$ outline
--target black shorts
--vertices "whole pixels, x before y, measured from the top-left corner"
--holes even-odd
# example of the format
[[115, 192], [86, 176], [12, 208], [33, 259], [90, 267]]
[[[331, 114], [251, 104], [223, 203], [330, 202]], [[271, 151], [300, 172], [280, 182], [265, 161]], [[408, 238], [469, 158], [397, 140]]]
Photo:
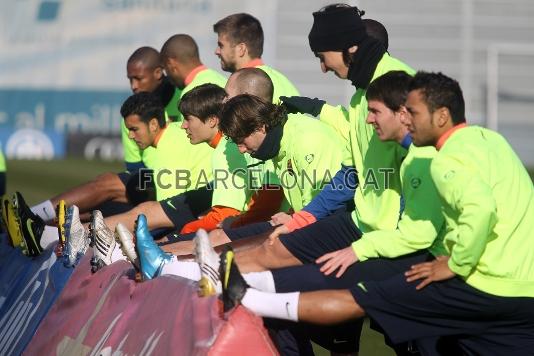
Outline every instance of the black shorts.
[[433, 259], [432, 255], [428, 251], [424, 250], [407, 255], [394, 258], [377, 258], [355, 263], [349, 267], [341, 277], [337, 278], [334, 273], [327, 276], [323, 274], [320, 270], [321, 265], [311, 263], [295, 266], [271, 270], [273, 277], [277, 293], [283, 293], [300, 291], [301, 292], [331, 289], [349, 289], [353, 287], [358, 283], [364, 281], [378, 281], [385, 280], [409, 270], [412, 265], [424, 262]]
[[125, 188], [128, 182], [132, 176], [132, 174], [128, 171], [123, 171], [118, 173], [117, 174], [117, 175], [121, 181], [124, 184]]
[[211, 204], [213, 191], [209, 185], [198, 189], [187, 191], [176, 196], [160, 201], [160, 204], [167, 217], [171, 220], [175, 229], [180, 230], [188, 223], [197, 219], [203, 213], [207, 211], [211, 208]]
[[223, 229], [226, 234], [231, 241], [234, 241], [254, 236], [270, 231], [274, 230], [274, 227], [268, 222], [257, 222], [259, 223], [254, 223], [237, 228]]
[[[413, 265], [434, 258], [425, 250], [408, 255], [390, 259], [386, 258], [371, 259], [351, 265], [339, 279], [333, 274], [326, 276], [320, 270], [320, 265], [314, 264], [308, 264], [271, 270], [277, 293], [282, 293], [299, 291], [301, 292], [331, 289], [349, 289], [362, 281], [371, 281], [384, 280], [408, 270]], [[300, 338], [304, 336], [311, 339], [316, 343], [329, 350], [340, 353], [350, 353], [358, 351], [363, 319], [361, 319], [338, 325], [326, 327], [303, 324], [302, 326], [293, 326], [291, 332], [295, 333], [295, 338]], [[377, 328], [372, 324], [373, 329]]]
[[351, 217], [349, 212], [329, 216], [303, 228], [295, 231], [289, 234], [281, 235], [280, 240], [293, 256], [300, 260], [303, 264], [310, 263], [315, 263], [315, 260], [326, 253], [338, 250], [346, 247], [361, 237], [362, 233], [356, 226]]
[[5, 172], [0, 172], [0, 195], [4, 195], [6, 191], [6, 172], [4, 171]]
[[[439, 336], [455, 340], [464, 353], [476, 355], [534, 355], [534, 298], [502, 297], [487, 294], [472, 287], [457, 277], [445, 281], [435, 282], [418, 291], [414, 288], [420, 281], [408, 283], [404, 275], [400, 274], [387, 280], [363, 282], [351, 289], [354, 298], [370, 317], [380, 325], [394, 343], [412, 340], [437, 338]], [[436, 351], [446, 346], [436, 342]]]

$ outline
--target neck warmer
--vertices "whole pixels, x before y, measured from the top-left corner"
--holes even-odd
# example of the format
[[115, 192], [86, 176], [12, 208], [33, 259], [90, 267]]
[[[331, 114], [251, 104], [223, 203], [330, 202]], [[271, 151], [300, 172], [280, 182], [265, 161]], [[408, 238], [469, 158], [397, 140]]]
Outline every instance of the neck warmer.
[[254, 152], [251, 156], [258, 159], [265, 161], [273, 158], [277, 156], [280, 150], [282, 136], [283, 134], [283, 125], [277, 125], [267, 132], [265, 137], [262, 143], [256, 152]]
[[380, 60], [386, 51], [385, 49], [379, 41], [370, 37], [368, 37], [360, 43], [357, 50], [352, 59], [352, 61], [349, 66], [348, 78], [357, 89], [367, 89], [371, 81], [373, 75]]
[[163, 77], [161, 82], [158, 86], [153, 92], [154, 95], [159, 98], [164, 107], [166, 107], [172, 99], [174, 95], [175, 91], [175, 85], [171, 84], [167, 77]]

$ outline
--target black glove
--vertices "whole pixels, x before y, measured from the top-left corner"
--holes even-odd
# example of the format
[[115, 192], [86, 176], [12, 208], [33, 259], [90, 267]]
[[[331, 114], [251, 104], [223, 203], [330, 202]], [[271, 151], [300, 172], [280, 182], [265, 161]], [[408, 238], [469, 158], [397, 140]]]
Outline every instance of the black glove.
[[286, 108], [288, 113], [302, 113], [309, 114], [313, 116], [318, 116], [320, 113], [324, 104], [326, 103], [325, 101], [317, 98], [312, 98], [297, 96], [288, 97], [284, 96], [280, 96], [280, 100], [282, 101], [282, 105]]

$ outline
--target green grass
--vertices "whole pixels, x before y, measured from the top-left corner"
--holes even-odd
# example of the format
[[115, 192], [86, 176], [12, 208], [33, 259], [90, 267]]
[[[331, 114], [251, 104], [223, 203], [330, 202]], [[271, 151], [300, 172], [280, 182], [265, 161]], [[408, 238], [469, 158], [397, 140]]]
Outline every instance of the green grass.
[[[393, 356], [396, 354], [392, 349], [385, 345], [383, 336], [375, 331], [370, 329], [368, 320], [365, 320], [360, 341], [360, 347], [359, 356], [366, 356], [370, 355], [377, 356]], [[315, 344], [313, 346], [314, 352], [316, 356], [324, 356], [331, 355], [329, 351]]]
[[[106, 172], [120, 172], [123, 168], [122, 162], [114, 162], [90, 161], [80, 159], [68, 158], [70, 159], [47, 161], [31, 161], [25, 160], [8, 162], [7, 181], [7, 193], [21, 192], [30, 205], [38, 203], [77, 185], [90, 180], [100, 174]], [[383, 337], [369, 328], [366, 321], [361, 339], [360, 356], [368, 355], [385, 356], [394, 355], [393, 351], [384, 344]], [[329, 352], [314, 344], [314, 350], [317, 356], [327, 356]], [[534, 168], [530, 168], [529, 173], [534, 180]]]
[[69, 159], [46, 161], [20, 160], [7, 162], [7, 193], [13, 193], [16, 191], [20, 191], [30, 205], [46, 200], [53, 196], [77, 185], [91, 180], [99, 174], [106, 172], [120, 172], [124, 166], [122, 162], [113, 162], [91, 161], [81, 159], [69, 158]]

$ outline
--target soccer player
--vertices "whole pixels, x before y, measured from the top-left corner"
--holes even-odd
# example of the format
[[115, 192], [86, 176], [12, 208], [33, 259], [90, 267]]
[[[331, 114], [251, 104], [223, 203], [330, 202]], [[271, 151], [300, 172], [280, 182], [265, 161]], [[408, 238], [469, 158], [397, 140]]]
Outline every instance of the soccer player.
[[[433, 146], [439, 151], [431, 163], [431, 175], [443, 207], [442, 211], [447, 227], [444, 244], [450, 255], [414, 265], [407, 271], [385, 280], [360, 282], [349, 290], [311, 292], [307, 293], [267, 294], [242, 288], [236, 268], [225, 268], [222, 280], [229, 280], [225, 295], [228, 302], [241, 300], [243, 304], [260, 315], [323, 324], [332, 324], [368, 315], [384, 329], [394, 343], [444, 336], [454, 339], [464, 353], [481, 354], [528, 354], [534, 347], [534, 265], [531, 260], [534, 250], [533, 228], [534, 204], [534, 189], [531, 179], [514, 151], [502, 136], [495, 132], [479, 127], [466, 125], [462, 92], [456, 81], [440, 73], [418, 72], [411, 83], [406, 105], [409, 112], [409, 127], [415, 146]], [[230, 266], [232, 257], [231, 253], [224, 255], [222, 266]], [[269, 306], [269, 310], [260, 307], [258, 301]], [[437, 353], [436, 349], [426, 351]]]
[[[284, 121], [285, 113], [279, 112], [280, 108], [270, 103], [273, 85], [270, 79], [263, 71], [253, 68], [248, 68], [235, 72], [229, 79], [225, 89], [231, 98], [226, 104], [223, 112], [228, 118], [227, 122], [221, 126], [224, 130], [225, 125], [232, 125], [229, 136], [238, 142], [243, 138], [235, 136], [235, 131], [243, 127], [242, 133], [248, 136], [253, 135], [264, 125], [279, 132], [265, 132], [258, 142], [263, 148], [252, 150], [240, 144], [241, 151], [257, 159], [263, 160], [272, 159], [277, 177], [281, 182], [283, 193], [292, 209], [297, 211], [310, 202], [331, 178], [332, 172], [337, 171], [340, 165], [342, 150], [342, 140], [330, 127], [301, 114], [292, 114], [287, 116], [287, 121]], [[212, 242], [216, 245], [245, 237], [250, 237], [260, 233], [272, 230], [272, 223], [266, 222], [247, 225], [237, 229], [226, 228], [222, 231], [218, 231], [212, 237]], [[192, 245], [187, 243], [185, 248], [181, 249], [177, 246], [164, 246], [167, 252], [191, 251]], [[248, 109], [258, 111], [254, 113], [244, 110], [236, 104], [237, 97]], [[282, 120], [279, 124], [261, 123], [262, 120]], [[237, 95], [243, 93], [252, 94], [256, 97]], [[324, 142], [320, 147], [315, 142]], [[253, 117], [257, 117], [256, 122], [251, 121]], [[265, 114], [265, 118], [259, 117]]]
[[[355, 241], [353, 234], [358, 233], [356, 225], [344, 230], [336, 230], [336, 235], [326, 235], [327, 226], [323, 227], [325, 232], [300, 236], [297, 232], [293, 238], [302, 240], [302, 246], [294, 253], [304, 265], [244, 275], [248, 283], [264, 291], [286, 292], [348, 288], [363, 280], [382, 280], [403, 272], [414, 264], [445, 254], [442, 241], [445, 230], [441, 208], [436, 189], [430, 177], [430, 163], [437, 151], [432, 147], [413, 147], [406, 123], [407, 111], [405, 105], [411, 76], [401, 71], [391, 71], [371, 82], [366, 94], [369, 111], [367, 123], [373, 126], [380, 140], [396, 142], [409, 150], [408, 154], [401, 166], [402, 193], [405, 203], [397, 228], [393, 230], [379, 230], [367, 233]], [[354, 322], [344, 334], [352, 337], [336, 337], [337, 341], [334, 345], [325, 337], [328, 333], [321, 329], [321, 345], [339, 351], [353, 351], [358, 342], [360, 324]], [[318, 259], [319, 267], [309, 255], [321, 251], [324, 245], [340, 249]], [[313, 225], [323, 226], [322, 220]], [[313, 338], [317, 341], [317, 336], [314, 332]], [[178, 267], [175, 272], [180, 273]]]
[[[62, 193], [48, 200], [31, 207], [32, 211], [46, 221], [50, 221], [57, 217], [55, 208], [62, 199], [66, 206], [77, 205], [81, 213], [87, 212], [107, 201], [128, 202], [126, 187], [131, 177], [135, 177], [133, 183], [139, 180], [139, 176], [134, 175], [142, 168], [147, 168], [142, 157], [150, 155], [151, 150], [144, 151], [140, 149], [133, 140], [128, 137], [128, 131], [124, 124], [124, 120], [121, 120], [121, 130], [125, 159], [126, 171], [119, 173], [105, 173], [98, 176], [93, 180]], [[132, 53], [127, 62], [127, 76], [130, 82], [130, 86], [133, 93], [146, 92], [154, 92], [165, 106], [165, 111], [168, 119], [174, 120], [178, 117], [177, 102], [181, 92], [163, 75], [163, 68], [160, 62], [160, 56], [158, 51], [150, 47], [140, 47]]]
[[278, 98], [283, 95], [288, 96], [299, 95], [298, 91], [292, 83], [283, 74], [271, 67], [263, 63], [261, 57], [263, 52], [264, 36], [262, 27], [260, 21], [249, 14], [243, 13], [238, 13], [227, 16], [213, 25], [213, 29], [217, 34], [217, 45], [215, 54], [219, 57], [222, 69], [231, 73], [243, 68], [248, 68], [255, 67], [261, 69], [268, 75], [272, 82], [274, 87], [273, 98], [274, 103], [278, 102]]
[[[334, 71], [338, 77], [351, 80], [356, 89], [348, 109], [331, 106], [320, 100], [299, 97], [282, 99], [289, 111], [297, 111], [320, 115], [320, 121], [327, 123], [346, 139], [346, 148], [341, 170], [336, 173], [331, 184], [326, 186], [316, 199], [298, 212], [278, 230], [276, 235], [306, 227], [306, 229], [281, 236], [243, 253], [236, 252], [236, 262], [245, 273], [301, 264], [300, 260], [293, 254], [306, 244], [304, 236], [319, 234], [329, 241], [328, 236], [347, 236], [352, 233], [353, 239], [344, 246], [323, 244], [323, 248], [307, 256], [312, 261], [325, 254], [347, 246], [363, 233], [379, 230], [395, 230], [400, 213], [401, 199], [400, 165], [407, 153], [406, 149], [394, 142], [382, 142], [371, 125], [367, 124], [368, 107], [365, 94], [370, 83], [385, 73], [397, 70], [414, 73], [410, 67], [386, 53], [382, 43], [368, 35], [356, 7], [333, 5], [314, 13], [314, 23], [309, 35], [310, 47], [320, 59], [323, 71]], [[347, 200], [353, 198], [356, 208], [353, 213], [329, 216]], [[327, 221], [314, 227], [313, 223], [327, 217]], [[337, 36], [341, 28], [345, 31], [343, 36]], [[357, 178], [346, 179], [354, 176], [354, 168], [357, 172]], [[294, 239], [297, 234], [303, 239]]]
[[[105, 223], [113, 231], [118, 222], [122, 222], [128, 230], [133, 231], [134, 222], [139, 214], [145, 214], [149, 220], [151, 228], [175, 228], [180, 229], [188, 222], [193, 220], [203, 211], [210, 208], [211, 198], [211, 190], [204, 187], [211, 180], [211, 170], [200, 164], [204, 161], [196, 154], [188, 152], [201, 149], [207, 151], [206, 162], [210, 162], [211, 148], [207, 145], [191, 145], [187, 140], [182, 148], [176, 147], [165, 154], [155, 156], [153, 160], [156, 188], [158, 201], [151, 201], [143, 203], [125, 213], [107, 217]], [[173, 83], [182, 90], [182, 96], [195, 87], [207, 83], [211, 83], [224, 87], [226, 80], [223, 76], [203, 65], [199, 57], [198, 46], [191, 36], [184, 34], [178, 34], [170, 37], [161, 48], [161, 60], [167, 74]], [[165, 162], [170, 161], [180, 162], [180, 156], [195, 166], [189, 168]], [[184, 199], [193, 202], [189, 205], [190, 213], [186, 216], [179, 211], [184, 205]], [[175, 181], [179, 178], [176, 171], [178, 168], [184, 175], [184, 184], [177, 185]], [[180, 130], [180, 135], [186, 137], [185, 131]], [[181, 125], [182, 119], [179, 118], [177, 122]]]
[[191, 221], [181, 229], [181, 233], [192, 233], [201, 228], [207, 231], [215, 229], [225, 218], [239, 214], [247, 208], [247, 203], [252, 193], [247, 172], [247, 163], [244, 156], [240, 153], [235, 143], [224, 138], [219, 128], [219, 114], [226, 96], [225, 90], [213, 84], [205, 84], [193, 89], [185, 95], [180, 103], [180, 110], [185, 117], [182, 127], [186, 132], [192, 144], [208, 143], [214, 150], [212, 157], [212, 165], [214, 181], [212, 185], [213, 193], [210, 210], [197, 220]]

